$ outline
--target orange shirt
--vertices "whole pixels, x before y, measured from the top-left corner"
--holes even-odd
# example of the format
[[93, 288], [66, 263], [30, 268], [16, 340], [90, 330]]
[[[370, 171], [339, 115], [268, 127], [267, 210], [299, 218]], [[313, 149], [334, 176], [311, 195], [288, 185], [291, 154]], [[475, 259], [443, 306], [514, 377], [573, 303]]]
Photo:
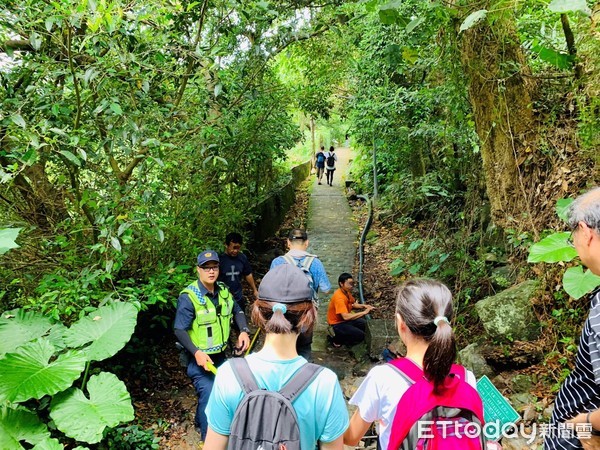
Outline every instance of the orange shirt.
[[332, 296], [328, 307], [327, 316], [328, 324], [333, 325], [345, 322], [341, 315], [343, 313], [350, 313], [355, 300], [350, 293], [347, 294], [343, 292], [341, 288], [338, 288]]

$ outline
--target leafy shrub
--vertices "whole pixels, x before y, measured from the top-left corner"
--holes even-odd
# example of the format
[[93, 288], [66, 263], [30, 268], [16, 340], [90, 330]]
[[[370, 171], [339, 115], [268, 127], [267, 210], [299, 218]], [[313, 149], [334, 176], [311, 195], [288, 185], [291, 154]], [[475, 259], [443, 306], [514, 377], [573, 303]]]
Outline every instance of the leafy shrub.
[[[570, 232], [557, 232], [549, 235], [531, 247], [528, 259], [528, 263], [548, 262], [546, 263], [569, 262], [577, 257], [577, 252], [568, 242]], [[564, 290], [573, 298], [578, 299], [590, 292], [600, 285], [600, 277], [592, 273], [589, 269], [584, 271], [583, 267], [579, 263], [576, 266], [570, 267], [564, 272], [562, 281]], [[567, 220], [567, 211], [573, 199], [562, 199], [557, 202], [557, 213], [559, 217], [565, 221]]]
[[[131, 303], [116, 302], [93, 310], [68, 328], [62, 324], [38, 313], [21, 309], [4, 312], [0, 317], [0, 421], [3, 431], [0, 435], [0, 449], [26, 449], [22, 442], [42, 448], [64, 449], [58, 439], [50, 437], [50, 430], [45, 421], [47, 417], [51, 419], [55, 428], [69, 438], [92, 444], [100, 441], [106, 428], [133, 420], [134, 415], [130, 396], [123, 382], [112, 373], [99, 372], [87, 379], [91, 362], [104, 360], [116, 354], [131, 339], [137, 320], [138, 307]], [[75, 382], [80, 379], [81, 389], [75, 386]]]
[[137, 425], [132, 425], [125, 427], [119, 427], [108, 430], [105, 433], [105, 438], [103, 442], [107, 449], [114, 450], [154, 450], [159, 449], [159, 439], [156, 438], [152, 430], [144, 429]]

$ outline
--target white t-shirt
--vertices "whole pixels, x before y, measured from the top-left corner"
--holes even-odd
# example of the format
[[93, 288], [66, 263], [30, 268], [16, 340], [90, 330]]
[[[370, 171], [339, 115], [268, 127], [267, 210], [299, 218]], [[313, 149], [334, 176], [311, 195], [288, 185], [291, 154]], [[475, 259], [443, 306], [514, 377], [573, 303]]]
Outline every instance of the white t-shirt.
[[[360, 416], [365, 422], [377, 422], [377, 428], [381, 449], [387, 449], [393, 420], [400, 399], [409, 387], [407, 383], [396, 370], [387, 364], [383, 364], [375, 367], [370, 370], [366, 377], [348, 403], [358, 407]], [[467, 382], [476, 388], [476, 380], [474, 374], [467, 370]]]

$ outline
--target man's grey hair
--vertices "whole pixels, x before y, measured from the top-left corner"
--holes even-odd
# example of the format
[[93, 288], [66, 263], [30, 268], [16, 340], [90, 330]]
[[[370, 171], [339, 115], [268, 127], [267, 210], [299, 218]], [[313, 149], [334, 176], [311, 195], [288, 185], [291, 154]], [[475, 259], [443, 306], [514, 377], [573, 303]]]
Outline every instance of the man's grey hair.
[[569, 226], [573, 229], [577, 227], [579, 222], [583, 222], [600, 234], [600, 187], [597, 187], [576, 198], [569, 208], [568, 213], [569, 220], [568, 221]]

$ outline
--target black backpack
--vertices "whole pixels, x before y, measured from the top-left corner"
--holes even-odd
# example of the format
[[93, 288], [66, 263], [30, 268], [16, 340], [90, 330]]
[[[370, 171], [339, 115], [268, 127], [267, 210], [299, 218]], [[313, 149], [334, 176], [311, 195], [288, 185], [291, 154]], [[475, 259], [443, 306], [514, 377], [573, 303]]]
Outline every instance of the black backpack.
[[330, 153], [328, 157], [327, 158], [327, 166], [332, 167], [334, 167], [335, 163], [335, 157], [333, 153]]
[[308, 387], [324, 367], [309, 363], [303, 365], [279, 391], [269, 391], [259, 387], [253, 374], [244, 358], [234, 358], [229, 360], [234, 373], [245, 394], [235, 411], [231, 426], [227, 449], [232, 450], [300, 450], [300, 432], [298, 424], [298, 418], [292, 404], [295, 399]]

